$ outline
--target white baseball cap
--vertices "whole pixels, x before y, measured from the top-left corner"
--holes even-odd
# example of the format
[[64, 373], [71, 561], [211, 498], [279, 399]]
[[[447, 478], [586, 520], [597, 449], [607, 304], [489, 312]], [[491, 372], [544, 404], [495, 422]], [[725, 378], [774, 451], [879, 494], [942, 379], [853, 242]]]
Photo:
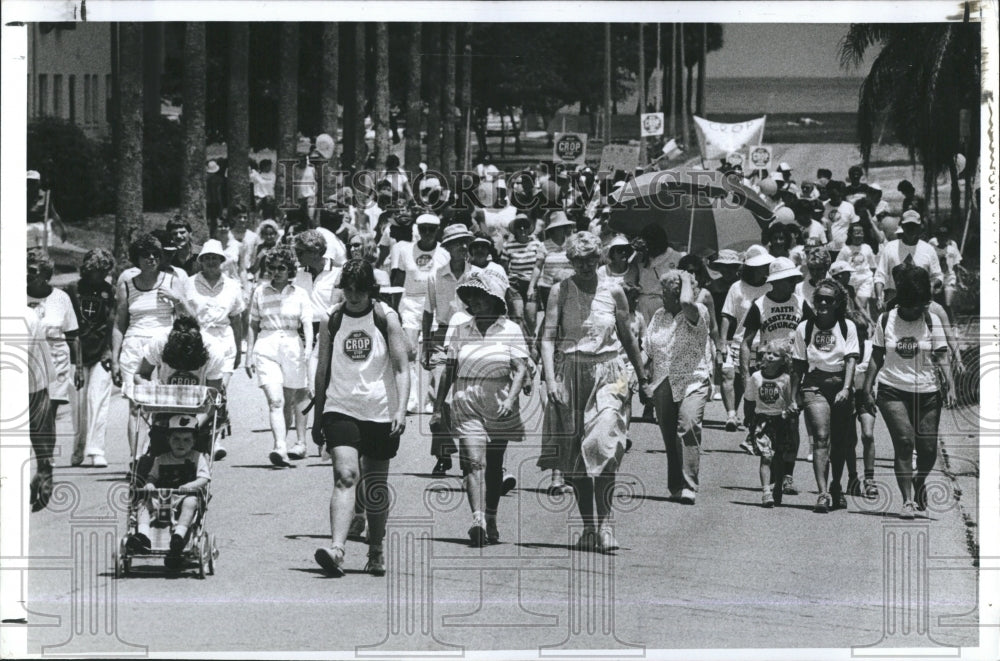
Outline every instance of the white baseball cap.
[[752, 245], [745, 251], [743, 265], [750, 267], [764, 266], [772, 263], [774, 259], [762, 245]]

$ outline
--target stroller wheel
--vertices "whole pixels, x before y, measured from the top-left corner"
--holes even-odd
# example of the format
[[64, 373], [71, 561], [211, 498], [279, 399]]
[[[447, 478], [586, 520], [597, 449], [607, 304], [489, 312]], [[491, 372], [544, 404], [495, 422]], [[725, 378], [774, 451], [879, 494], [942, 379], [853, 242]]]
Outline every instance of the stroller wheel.
[[204, 579], [206, 575], [212, 573], [211, 560], [210, 561], [211, 554], [210, 543], [208, 535], [203, 535], [199, 549], [198, 562], [198, 574], [199, 578]]
[[120, 540], [118, 551], [113, 554], [113, 560], [116, 577], [121, 578], [127, 577], [129, 573], [131, 564], [131, 560], [128, 555], [127, 542], [127, 536], [123, 536]]

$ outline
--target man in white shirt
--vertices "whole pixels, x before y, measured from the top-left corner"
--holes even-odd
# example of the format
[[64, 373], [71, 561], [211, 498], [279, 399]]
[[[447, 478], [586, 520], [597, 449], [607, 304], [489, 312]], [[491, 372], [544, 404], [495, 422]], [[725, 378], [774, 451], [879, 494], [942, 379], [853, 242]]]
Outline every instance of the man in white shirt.
[[886, 303], [894, 296], [895, 284], [892, 275], [892, 268], [903, 263], [910, 263], [925, 269], [930, 275], [932, 290], [936, 294], [943, 286], [943, 275], [937, 254], [933, 246], [919, 238], [922, 226], [920, 214], [912, 209], [903, 213], [900, 223], [902, 234], [900, 238], [890, 241], [881, 248], [874, 277], [875, 300], [880, 309], [885, 309]]

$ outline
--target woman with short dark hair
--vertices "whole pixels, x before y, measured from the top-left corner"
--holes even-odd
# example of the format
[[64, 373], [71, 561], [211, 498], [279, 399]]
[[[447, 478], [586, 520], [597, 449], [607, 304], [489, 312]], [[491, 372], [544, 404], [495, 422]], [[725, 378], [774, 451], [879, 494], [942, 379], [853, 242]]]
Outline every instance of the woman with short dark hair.
[[[308, 357], [312, 350], [312, 305], [305, 292], [292, 283], [297, 268], [294, 254], [288, 246], [277, 246], [264, 254], [263, 265], [271, 279], [258, 285], [251, 296], [246, 369], [248, 376], [254, 377], [267, 398], [274, 447], [269, 456], [271, 463], [278, 467], [289, 466], [288, 457], [303, 459], [306, 455], [306, 416], [303, 410], [308, 402]], [[290, 449], [286, 449], [286, 434], [294, 418], [297, 442]]]
[[[926, 478], [936, 463], [940, 414], [943, 402], [952, 405], [955, 397], [951, 371], [948, 367], [948, 347], [944, 332], [944, 320], [927, 310], [932, 296], [928, 271], [914, 265], [902, 264], [893, 269], [893, 279], [896, 284], [895, 306], [883, 313], [875, 324], [872, 355], [864, 383], [865, 398], [871, 402], [873, 385], [878, 382], [877, 406], [883, 417], [893, 442], [896, 479], [904, 501], [900, 515], [903, 519], [913, 519], [917, 510], [922, 511], [927, 508]], [[940, 372], [946, 381], [948, 388], [943, 394], [934, 365], [942, 364]], [[911, 460], [916, 449], [916, 472]]]

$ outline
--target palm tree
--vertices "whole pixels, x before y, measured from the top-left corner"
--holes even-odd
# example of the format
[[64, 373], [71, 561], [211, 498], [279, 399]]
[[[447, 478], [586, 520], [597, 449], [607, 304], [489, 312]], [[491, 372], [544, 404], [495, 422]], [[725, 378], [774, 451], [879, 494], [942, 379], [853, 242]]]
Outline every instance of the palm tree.
[[444, 47], [443, 70], [443, 84], [441, 88], [441, 102], [442, 132], [440, 165], [448, 177], [455, 169], [456, 156], [455, 152], [456, 136], [456, 123], [455, 119], [456, 97], [456, 45], [457, 29], [455, 24], [449, 23], [442, 26]]
[[296, 158], [298, 115], [298, 75], [299, 53], [299, 34], [298, 23], [280, 23], [279, 38], [278, 147], [277, 152], [275, 198], [280, 206], [294, 206], [294, 200], [285, 199], [286, 189], [291, 190], [286, 184], [286, 179], [290, 181], [293, 171], [293, 162]]
[[[116, 158], [116, 209], [114, 250], [116, 258], [122, 263], [128, 262], [128, 247], [136, 230], [142, 226], [143, 192], [142, 176], [143, 168], [143, 89], [142, 26], [139, 22], [121, 23], [118, 29], [119, 95], [117, 121], [120, 133]], [[204, 177], [203, 171], [198, 175]]]
[[405, 158], [407, 170], [412, 173], [416, 172], [422, 156], [421, 143], [421, 128], [423, 116], [423, 104], [421, 92], [422, 76], [421, 56], [422, 52], [422, 24], [414, 21], [411, 25], [411, 38], [409, 46], [409, 75], [406, 100], [407, 105], [405, 147]]
[[180, 215], [189, 222], [204, 222], [206, 210], [206, 186], [205, 177], [206, 155], [205, 149], [206, 137], [205, 99], [206, 95], [206, 27], [203, 22], [189, 22], [184, 25], [183, 92], [183, 152], [182, 157]]
[[462, 169], [466, 169], [471, 165], [467, 162], [469, 135], [471, 123], [472, 101], [472, 57], [473, 23], [464, 23], [462, 30], [462, 64], [459, 89], [461, 113], [460, 124], [458, 128], [456, 144], [456, 152], [461, 156]]
[[249, 207], [251, 195], [249, 176], [249, 114], [248, 103], [249, 99], [248, 78], [249, 25], [245, 22], [228, 23], [229, 33], [229, 76], [227, 105], [228, 115], [227, 129], [228, 181], [229, 203], [230, 209], [239, 203]]
[[[958, 172], [954, 165], [956, 153], [964, 153], [968, 162], [964, 173], [968, 187], [971, 174], [976, 172], [979, 154], [980, 34], [979, 27], [967, 21], [963, 23], [903, 25], [880, 24], [852, 25], [840, 44], [841, 64], [844, 68], [857, 67], [871, 47], [879, 46], [880, 50], [859, 92], [858, 127], [859, 147], [865, 166], [869, 164], [872, 150], [883, 127], [890, 128], [899, 142], [908, 148], [912, 159], [923, 166], [925, 199], [929, 199], [937, 176], [947, 170], [952, 177], [952, 222], [958, 221], [961, 211], [961, 192]], [[962, 117], [967, 115], [971, 124], [966, 132], [962, 126]], [[967, 133], [972, 139], [962, 140]]]
[[389, 51], [388, 24], [384, 22], [378, 22], [375, 26], [375, 99], [373, 117], [375, 136], [375, 153], [376, 167], [380, 168], [384, 165], [390, 149], [389, 109]]
[[425, 31], [430, 52], [427, 53], [424, 60], [427, 74], [425, 78], [426, 94], [428, 101], [428, 114], [426, 119], [427, 141], [427, 163], [430, 169], [440, 172], [441, 166], [441, 96], [442, 62], [438, 54], [441, 42], [441, 25], [437, 23], [428, 23]]

